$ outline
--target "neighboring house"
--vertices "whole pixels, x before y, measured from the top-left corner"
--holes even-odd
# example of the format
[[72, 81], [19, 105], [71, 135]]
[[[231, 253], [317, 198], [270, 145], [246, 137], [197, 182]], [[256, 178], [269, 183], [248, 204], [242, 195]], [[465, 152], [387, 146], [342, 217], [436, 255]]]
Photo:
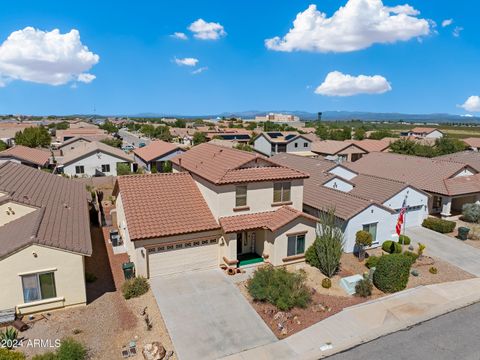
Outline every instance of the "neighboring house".
[[46, 168], [50, 165], [51, 152], [45, 149], [41, 149], [31, 148], [19, 145], [17, 145], [10, 148], [0, 152], [0, 164], [5, 162], [10, 161], [21, 164], [40, 169], [42, 168]]
[[356, 145], [367, 152], [367, 153], [374, 152], [384, 152], [389, 151], [390, 145], [390, 144], [399, 139], [393, 138], [385, 138], [378, 140], [374, 139], [354, 140], [346, 140]]
[[74, 176], [81, 177], [104, 176], [108, 175], [117, 176], [117, 165], [123, 163], [128, 164], [130, 169], [133, 162], [133, 156], [127, 154], [121, 150], [99, 142], [93, 141], [82, 146], [66, 152], [63, 157], [58, 157], [55, 172], [64, 174], [72, 177]]
[[344, 233], [344, 252], [351, 252], [355, 250], [356, 233], [361, 230], [371, 232], [373, 240], [373, 247], [380, 246], [385, 240], [398, 240], [395, 228], [399, 213], [405, 200], [407, 206], [405, 227], [419, 226], [428, 214], [428, 194], [408, 184], [380, 177], [361, 174], [327, 160], [301, 157], [291, 154], [278, 154], [271, 159], [275, 162], [311, 173], [310, 177], [305, 180], [303, 206], [304, 211], [317, 217], [329, 210], [334, 210], [340, 226]]
[[187, 146], [189, 146], [193, 145], [193, 136], [196, 131], [195, 129], [191, 128], [179, 128], [169, 127], [170, 135], [171, 135], [174, 142]]
[[254, 140], [254, 150], [261, 154], [269, 157], [279, 153], [296, 153], [297, 155], [308, 156], [316, 156], [312, 151], [312, 141], [306, 136], [297, 133], [273, 131], [274, 132], [261, 132]]
[[312, 142], [311, 151], [315, 153], [323, 156], [327, 159], [336, 161], [341, 163], [344, 162], [355, 162], [363, 156], [369, 152], [362, 148], [357, 144], [350, 141], [324, 140]]
[[74, 137], [60, 144], [57, 148], [57, 150], [61, 151], [61, 155], [65, 155], [71, 151], [74, 151], [79, 149], [80, 148], [84, 148], [94, 140], [88, 138], [80, 137]]
[[62, 143], [69, 140], [77, 137], [86, 138], [96, 141], [100, 141], [111, 137], [106, 131], [97, 127], [95, 128], [71, 128], [64, 130], [56, 130], [56, 141]]
[[[480, 170], [480, 153], [466, 152], [434, 158], [429, 158], [378, 152], [368, 154], [356, 162], [346, 165], [351, 169], [357, 172], [391, 179], [407, 183], [432, 195], [429, 207], [429, 214], [440, 214], [444, 217], [450, 217], [453, 213], [460, 213], [464, 204], [480, 201], [480, 180], [478, 174]], [[471, 158], [466, 155], [477, 155]]]
[[479, 151], [480, 147], [480, 138], [478, 137], [469, 137], [471, 138], [468, 138], [460, 139], [471, 148], [470, 149], [475, 151]]
[[164, 166], [167, 163], [174, 157], [184, 152], [186, 150], [181, 149], [178, 145], [160, 140], [150, 142], [147, 146], [141, 148], [137, 148], [133, 150], [134, 156], [134, 160], [139, 166], [148, 171], [154, 171], [163, 172]]
[[32, 123], [0, 122], [0, 140], [4, 142], [9, 146], [15, 145], [15, 141], [14, 141], [16, 133], [24, 130], [29, 127], [36, 127], [37, 125]]
[[445, 135], [444, 134], [443, 132], [436, 128], [420, 127], [416, 127], [408, 131], [407, 136], [412, 136], [418, 138], [431, 138], [436, 139], [441, 138]]
[[0, 287], [3, 291], [0, 297], [0, 310], [15, 308], [19, 314], [48, 311], [53, 309], [86, 304], [85, 274], [85, 257], [92, 254], [88, 206], [88, 195], [83, 184], [9, 161], [0, 165], [0, 255]]
[[186, 271], [224, 266], [235, 267], [253, 263], [267, 262], [276, 266], [304, 261], [304, 252], [315, 240], [316, 218], [302, 212], [303, 182], [307, 174], [275, 163], [256, 154], [217, 146], [205, 143], [194, 147], [190, 150], [172, 159], [174, 173], [119, 177], [115, 190], [118, 228], [130, 258], [135, 264], [138, 274], [150, 277]]
[[215, 139], [225, 140], [235, 142], [245, 143], [245, 144], [250, 142], [252, 132], [248, 130], [244, 129], [230, 128], [221, 128], [214, 130], [205, 131], [206, 138], [210, 140]]

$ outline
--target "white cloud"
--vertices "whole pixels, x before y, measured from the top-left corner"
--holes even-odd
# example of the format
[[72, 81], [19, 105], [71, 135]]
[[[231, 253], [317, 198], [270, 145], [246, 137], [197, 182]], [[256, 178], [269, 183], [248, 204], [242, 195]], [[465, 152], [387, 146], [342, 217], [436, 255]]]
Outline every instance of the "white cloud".
[[386, 7], [381, 0], [348, 0], [345, 6], [341, 7], [330, 17], [317, 10], [316, 5], [311, 5], [303, 12], [298, 13], [289, 32], [283, 37], [276, 37], [265, 40], [265, 44], [268, 49], [279, 51], [349, 52], [367, 48], [376, 43], [393, 43], [431, 34], [431, 24], [428, 20], [416, 17], [420, 13], [409, 5], [401, 5], [393, 7]]
[[180, 66], [196, 66], [199, 61], [198, 59], [194, 58], [174, 58], [175, 63]]
[[209, 69], [207, 68], [209, 67], [201, 67], [197, 69], [192, 71], [192, 74], [195, 75], [199, 74]]
[[86, 72], [99, 61], [99, 56], [90, 51], [81, 41], [79, 32], [74, 29], [62, 35], [58, 29], [50, 31], [42, 31], [29, 26], [21, 30], [12, 32], [0, 46], [0, 87], [13, 80], [19, 80], [52, 85], [61, 85], [73, 81], [91, 82], [96, 77]]
[[322, 84], [316, 88], [315, 93], [317, 94], [329, 96], [349, 96], [361, 94], [381, 94], [391, 90], [392, 89], [390, 84], [384, 77], [379, 75], [369, 76], [364, 75], [354, 76], [342, 73], [338, 71], [333, 71], [328, 74]]
[[224, 27], [221, 24], [212, 22], [207, 22], [200, 18], [192, 23], [188, 28], [192, 32], [194, 33], [194, 37], [198, 39], [205, 40], [216, 40], [228, 34], [224, 31]]
[[171, 37], [182, 40], [187, 40], [188, 38], [186, 34], [182, 32], [175, 32], [171, 35], [170, 35]]
[[456, 26], [453, 31], [452, 33], [454, 37], [459, 37], [461, 32], [462, 30], [463, 32], [464, 28], [459, 26]]
[[458, 106], [460, 107], [467, 111], [472, 112], [480, 112], [480, 96], [470, 96], [464, 103], [464, 104]]
[[446, 27], [450, 26], [453, 22], [453, 19], [446, 19], [442, 21], [441, 25], [442, 27]]

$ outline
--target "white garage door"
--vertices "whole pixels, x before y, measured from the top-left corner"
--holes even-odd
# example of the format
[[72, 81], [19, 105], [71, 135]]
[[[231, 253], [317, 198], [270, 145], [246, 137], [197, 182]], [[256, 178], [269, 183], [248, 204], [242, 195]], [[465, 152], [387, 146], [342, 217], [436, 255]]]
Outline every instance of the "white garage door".
[[218, 252], [217, 239], [193, 240], [189, 242], [174, 244], [176, 245], [164, 245], [148, 249], [149, 275], [153, 277], [161, 275], [168, 275], [187, 271], [208, 269], [218, 267]]

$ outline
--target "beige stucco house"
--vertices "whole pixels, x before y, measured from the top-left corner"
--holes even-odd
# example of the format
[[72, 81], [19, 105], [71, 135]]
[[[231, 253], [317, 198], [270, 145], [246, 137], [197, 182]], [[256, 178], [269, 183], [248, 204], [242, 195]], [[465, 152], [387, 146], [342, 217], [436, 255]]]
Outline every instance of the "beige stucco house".
[[24, 314], [86, 304], [86, 294], [84, 270], [84, 258], [92, 253], [87, 198], [87, 192], [82, 184], [29, 167], [11, 162], [0, 164], [0, 245], [0, 287], [3, 291], [0, 297], [0, 310], [15, 309], [16, 313]]
[[305, 251], [315, 240], [316, 218], [302, 212], [303, 194], [303, 182], [308, 174], [275, 163], [257, 154], [206, 144], [202, 144], [172, 159], [174, 173], [119, 177], [115, 191], [118, 229], [125, 249], [135, 264], [137, 274], [150, 277], [192, 270], [219, 267], [234, 267], [264, 262], [277, 266], [303, 261]]

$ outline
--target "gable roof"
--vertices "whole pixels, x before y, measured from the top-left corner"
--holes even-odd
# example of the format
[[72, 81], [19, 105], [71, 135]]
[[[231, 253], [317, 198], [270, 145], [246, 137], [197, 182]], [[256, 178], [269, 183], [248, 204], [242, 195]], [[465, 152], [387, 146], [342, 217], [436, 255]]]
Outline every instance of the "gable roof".
[[255, 139], [261, 136], [265, 137], [269, 142], [274, 143], [289, 143], [299, 138], [302, 138], [310, 142], [312, 142], [311, 138], [303, 135], [296, 132], [278, 131], [270, 131], [266, 132], [262, 132], [258, 135], [255, 138]]
[[466, 168], [470, 168], [474, 171], [477, 170], [464, 163], [455, 162], [437, 158], [428, 158], [390, 153], [380, 152], [373, 152], [364, 156], [355, 162], [344, 165], [360, 173], [382, 177], [408, 183], [422, 190], [435, 193], [449, 195], [449, 191], [445, 184], [445, 180], [452, 177]]
[[8, 255], [13, 252], [32, 244], [37, 244], [49, 247], [61, 249], [85, 255], [90, 255], [92, 251], [90, 232], [90, 223], [87, 200], [88, 194], [83, 184], [74, 180], [68, 179], [26, 166], [10, 162], [0, 165], [0, 191], [7, 194], [0, 198], [0, 203], [11, 202], [35, 208], [34, 211], [0, 227], [0, 258]]
[[354, 144], [367, 152], [380, 152], [385, 150], [389, 148], [391, 143], [395, 140], [391, 138], [386, 138], [378, 140], [374, 139], [354, 140], [348, 140], [346, 141]]
[[135, 175], [117, 177], [114, 194], [120, 193], [127, 223], [130, 238], [134, 240], [154, 238], [219, 229], [219, 227], [201, 193], [190, 174], [183, 172], [179, 173]]
[[50, 151], [42, 149], [30, 148], [25, 146], [19, 145], [15, 146], [0, 152], [0, 157], [3, 158], [16, 159], [22, 161], [28, 162], [40, 166], [44, 166], [48, 165], [51, 155]]
[[245, 231], [257, 229], [266, 229], [272, 231], [272, 232], [277, 230], [296, 219], [302, 217], [316, 222], [318, 219], [310, 215], [297, 210], [288, 206], [283, 206], [275, 211], [271, 211], [258, 213], [238, 215], [234, 216], [223, 217], [219, 219], [221, 225], [225, 233], [229, 233], [241, 231]]
[[178, 155], [171, 160], [177, 167], [190, 172], [215, 184], [228, 184], [241, 182], [298, 179], [307, 178], [308, 174], [275, 163], [255, 153], [227, 148], [207, 143], [195, 146], [184, 154]]
[[178, 145], [160, 140], [156, 140], [151, 142], [146, 146], [139, 148], [133, 150], [134, 154], [142, 159], [146, 162], [149, 162], [153, 160], [166, 155], [174, 151], [178, 150], [182, 150]]
[[94, 141], [94, 140], [87, 137], [80, 136], [78, 137], [74, 137], [64, 142], [56, 148], [60, 149], [71, 144], [81, 140], [83, 141], [90, 142]]
[[316, 153], [331, 155], [335, 155], [341, 152], [349, 147], [355, 147], [361, 152], [367, 152], [354, 143], [349, 141], [325, 140], [321, 140], [319, 141], [314, 141], [311, 146], [311, 150]]
[[127, 162], [133, 162], [133, 156], [127, 154], [122, 150], [105, 144], [97, 141], [93, 141], [83, 147], [78, 148], [68, 152], [63, 158], [58, 159], [59, 164], [67, 165], [76, 161], [77, 160], [90, 155], [98, 152], [102, 152], [118, 158], [123, 160]]
[[480, 171], [480, 152], [474, 151], [470, 151], [466, 150], [468, 151], [463, 151], [436, 157], [434, 159], [445, 161], [455, 162], [465, 164], [473, 168], [478, 171]]
[[442, 133], [438, 128], [420, 127], [416, 127], [412, 129], [408, 132], [417, 133], [422, 133], [429, 134], [434, 131], [438, 131]]

